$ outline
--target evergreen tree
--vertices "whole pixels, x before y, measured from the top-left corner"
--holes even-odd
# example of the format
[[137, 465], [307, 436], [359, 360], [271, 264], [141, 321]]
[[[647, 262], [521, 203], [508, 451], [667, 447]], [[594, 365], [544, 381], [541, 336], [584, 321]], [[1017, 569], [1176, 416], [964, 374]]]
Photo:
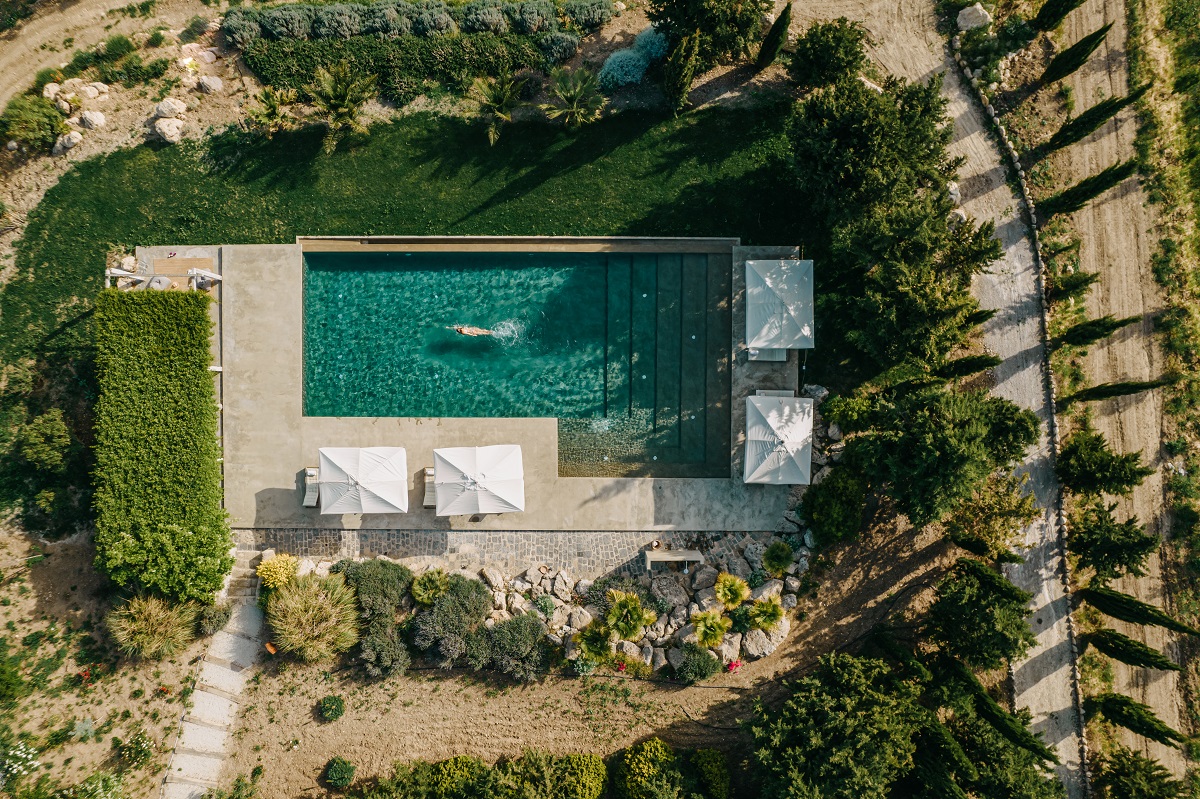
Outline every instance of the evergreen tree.
[[[954, 682], [966, 689], [972, 700], [972, 707], [979, 717], [1000, 735], [1016, 746], [1029, 752], [1044, 762], [1059, 763], [1058, 757], [1036, 735], [1029, 730], [1027, 721], [1003, 709], [991, 697], [968, 667], [955, 658], [945, 657], [941, 659], [940, 665]], [[978, 769], [979, 760], [975, 759], [976, 764]]]
[[1084, 65], [1089, 57], [1103, 42], [1113, 23], [1109, 23], [1100, 29], [1086, 36], [1070, 47], [1053, 58], [1041, 77], [1040, 84], [1045, 85], [1061, 79], [1071, 74]]
[[1166, 745], [1175, 747], [1186, 739], [1183, 735], [1162, 722], [1148, 705], [1143, 704], [1121, 694], [1107, 693], [1085, 700], [1085, 711], [1090, 715], [1098, 713], [1112, 723], [1130, 730], [1134, 733]]
[[1077, 271], [1050, 276], [1047, 286], [1047, 297], [1050, 302], [1059, 302], [1073, 298], [1081, 298], [1090, 287], [1094, 283], [1099, 279], [1099, 273], [1093, 272]]
[[1009, 550], [1016, 535], [1038, 515], [1035, 498], [1024, 490], [1025, 479], [994, 472], [984, 485], [945, 519], [944, 524], [948, 539], [982, 558], [995, 559]]
[[1046, 149], [1051, 150], [1059, 149], [1079, 141], [1097, 129], [1123, 109], [1139, 100], [1150, 89], [1150, 84], [1145, 84], [1124, 97], [1110, 97], [1096, 104], [1078, 116], [1065, 122], [1046, 144]]
[[[1111, 335], [1117, 330], [1141, 320], [1141, 316], [1133, 316], [1117, 319], [1110, 314], [1099, 318], [1085, 321], [1076, 324], [1067, 329], [1058, 340], [1057, 345], [1067, 344], [1074, 346], [1086, 346]], [[1088, 285], [1093, 281], [1089, 280]]]
[[1074, 402], [1081, 402], [1100, 401], [1130, 395], [1157, 388], [1174, 383], [1176, 379], [1170, 376], [1148, 381], [1126, 381], [1105, 383], [1082, 389], [1059, 400], [1064, 407]]
[[1101, 757], [1093, 785], [1100, 799], [1183, 799], [1185, 785], [1176, 779], [1157, 761], [1118, 744], [1114, 749]]
[[792, 17], [792, 2], [788, 1], [780, 15], [773, 23], [760, 46], [756, 62], [756, 68], [761, 71], [775, 62], [782, 51], [787, 41], [787, 37]]
[[698, 38], [698, 58], [700, 68], [708, 68], [723, 60], [730, 60], [746, 55], [759, 34], [762, 16], [771, 9], [771, 0], [650, 0], [646, 15], [675, 42], [694, 33]]
[[1157, 650], [1141, 642], [1110, 629], [1102, 629], [1084, 636], [1084, 643], [1093, 647], [1103, 654], [1132, 666], [1171, 671], [1178, 671], [1182, 668]]
[[1138, 167], [1135, 158], [1128, 161], [1111, 166], [1094, 176], [1087, 178], [1049, 198], [1038, 205], [1037, 210], [1041, 218], [1048, 219], [1058, 214], [1074, 212], [1085, 206], [1089, 201], [1122, 182], [1136, 172]]
[[1200, 637], [1200, 630], [1178, 621], [1162, 610], [1148, 603], [1143, 602], [1132, 596], [1103, 586], [1090, 586], [1075, 592], [1078, 597], [1106, 615], [1134, 624], [1160, 626], [1173, 631], [1194, 636]]
[[813, 23], [798, 39], [792, 57], [791, 69], [793, 78], [801, 88], [814, 88], [839, 82], [844, 79], [857, 77], [867, 62], [865, 45], [870, 42], [870, 36], [859, 21], [851, 21], [843, 17], [828, 23]]
[[666, 61], [663, 70], [663, 86], [668, 104], [674, 114], [678, 115], [687, 106], [689, 93], [693, 82], [698, 60], [699, 37], [694, 33], [683, 37], [676, 43]]
[[1071, 11], [1082, 5], [1085, 0], [1046, 0], [1031, 23], [1036, 30], [1047, 31], [1055, 29]]
[[1086, 508], [1071, 521], [1067, 542], [1068, 551], [1078, 556], [1080, 567], [1094, 569], [1097, 583], [1104, 583], [1126, 574], [1144, 576], [1146, 559], [1161, 545], [1158, 536], [1147, 535], [1144, 528], [1135, 517], [1119, 524], [1112, 515], [1116, 505], [1107, 505], [1097, 502]]
[[1034, 643], [1035, 638], [1026, 621], [1029, 611], [1027, 604], [1032, 595], [1018, 588], [994, 570], [973, 559], [960, 558], [955, 566], [937, 586], [936, 597], [926, 622], [930, 638], [945, 651], [953, 654], [972, 666], [980, 668], [997, 668], [1008, 659], [1022, 655]]
[[1056, 465], [1056, 472], [1063, 485], [1078, 493], [1089, 494], [1105, 493], [1123, 495], [1142, 482], [1145, 477], [1153, 473], [1153, 469], [1140, 466], [1140, 452], [1118, 455], [1111, 451], [1102, 435], [1086, 428], [1077, 431], [1065, 442]]

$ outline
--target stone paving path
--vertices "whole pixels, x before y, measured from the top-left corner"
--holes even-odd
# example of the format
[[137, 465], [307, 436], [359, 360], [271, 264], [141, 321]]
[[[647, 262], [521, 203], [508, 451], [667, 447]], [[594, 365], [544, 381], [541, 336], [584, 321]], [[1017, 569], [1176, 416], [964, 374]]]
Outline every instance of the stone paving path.
[[161, 799], [199, 799], [209, 788], [218, 786], [224, 761], [233, 748], [232, 736], [237, 723], [240, 695], [262, 648], [263, 613], [256, 605], [257, 579], [252, 568], [258, 553], [239, 551], [229, 590], [229, 600], [234, 606], [230, 620], [224, 629], [214, 635], [202, 660], [194, 691], [190, 697], [191, 707], [185, 712], [161, 791]]

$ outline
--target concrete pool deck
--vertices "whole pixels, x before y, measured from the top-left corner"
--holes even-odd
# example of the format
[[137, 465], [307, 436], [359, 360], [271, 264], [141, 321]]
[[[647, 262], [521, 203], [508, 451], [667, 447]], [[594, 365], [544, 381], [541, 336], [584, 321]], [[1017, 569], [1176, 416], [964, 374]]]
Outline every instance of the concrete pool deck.
[[[138, 263], [148, 264], [174, 250], [184, 257], [212, 257], [222, 278], [218, 323], [224, 462], [225, 503], [233, 528], [341, 530], [645, 531], [762, 531], [795, 529], [782, 520], [792, 492], [789, 486], [744, 485], [741, 478], [746, 396], [756, 389], [797, 389], [799, 353], [793, 351], [782, 363], [748, 363], [744, 343], [744, 259], [797, 257], [794, 248], [732, 248], [733, 314], [730, 477], [713, 479], [667, 478], [560, 477], [556, 419], [311, 417], [303, 416], [303, 248], [314, 246], [311, 238], [293, 244], [138, 248]], [[424, 467], [433, 465], [433, 448], [505, 443], [521, 445], [525, 464], [526, 511], [485, 517], [476, 522], [469, 516], [441, 518], [422, 506]], [[321, 447], [405, 446], [410, 474], [410, 513], [378, 515], [327, 515], [301, 506], [303, 469], [317, 463], [317, 449]]]

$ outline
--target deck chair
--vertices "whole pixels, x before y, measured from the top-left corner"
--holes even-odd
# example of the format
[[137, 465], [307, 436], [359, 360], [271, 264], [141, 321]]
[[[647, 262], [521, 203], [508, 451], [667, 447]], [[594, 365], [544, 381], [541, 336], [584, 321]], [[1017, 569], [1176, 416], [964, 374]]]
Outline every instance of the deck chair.
[[434, 467], [426, 467], [424, 471], [424, 476], [425, 490], [423, 504], [423, 508], [436, 508], [436, 487], [434, 481]]
[[319, 500], [319, 471], [317, 467], [306, 467], [304, 479], [305, 492], [303, 502], [303, 507], [310, 508], [317, 507]]

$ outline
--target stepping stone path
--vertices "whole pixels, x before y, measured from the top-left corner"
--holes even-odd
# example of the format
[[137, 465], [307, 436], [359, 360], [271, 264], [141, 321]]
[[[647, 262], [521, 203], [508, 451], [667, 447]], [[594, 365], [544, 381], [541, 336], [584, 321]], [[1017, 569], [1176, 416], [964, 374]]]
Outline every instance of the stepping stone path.
[[230, 620], [223, 630], [213, 635], [208, 649], [201, 661], [199, 674], [172, 753], [160, 795], [162, 799], [199, 799], [208, 789], [219, 785], [224, 761], [233, 748], [232, 735], [236, 726], [241, 693], [262, 648], [263, 615], [257, 604], [258, 579], [254, 570], [259, 558], [259, 552], [239, 551], [228, 591], [233, 610]]

